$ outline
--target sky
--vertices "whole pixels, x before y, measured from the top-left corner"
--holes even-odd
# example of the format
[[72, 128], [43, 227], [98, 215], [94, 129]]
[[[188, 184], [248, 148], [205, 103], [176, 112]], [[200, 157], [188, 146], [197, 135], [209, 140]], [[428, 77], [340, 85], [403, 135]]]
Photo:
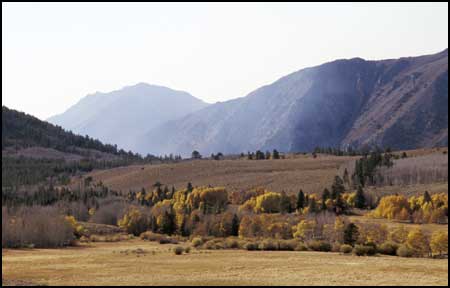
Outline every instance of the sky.
[[272, 83], [281, 77], [298, 70], [337, 59], [358, 57], [374, 60], [436, 53], [448, 47], [448, 3], [217, 3], [2, 3], [2, 105], [31, 114], [43, 120], [53, 115], [63, 112], [87, 94], [112, 91], [141, 82], [163, 86], [185, 91], [209, 103], [241, 97], [262, 86]]

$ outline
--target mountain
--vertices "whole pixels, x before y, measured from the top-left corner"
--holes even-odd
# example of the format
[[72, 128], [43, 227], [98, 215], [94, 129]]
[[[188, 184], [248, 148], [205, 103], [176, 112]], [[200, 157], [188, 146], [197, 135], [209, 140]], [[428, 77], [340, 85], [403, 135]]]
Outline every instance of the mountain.
[[176, 119], [207, 106], [207, 104], [185, 92], [173, 90], [165, 87], [139, 83], [139, 84], [108, 93], [97, 93], [86, 96], [63, 113], [49, 118], [47, 121], [79, 134], [88, 135], [109, 143], [114, 143], [127, 150], [133, 149], [135, 139], [145, 132], [169, 120]]
[[236, 153], [261, 149], [277, 149], [283, 151], [310, 151], [317, 146], [350, 146], [359, 147], [364, 145], [390, 147], [396, 149], [404, 149], [448, 145], [448, 49], [433, 55], [376, 61], [369, 61], [359, 58], [339, 60], [295, 72], [282, 78], [270, 85], [264, 86], [252, 92], [245, 97], [221, 103], [214, 104], [176, 120], [169, 121], [152, 129], [138, 141], [136, 149], [141, 152], [189, 154], [195, 149], [206, 155], [219, 152], [228, 153]]
[[104, 144], [98, 140], [84, 136], [76, 135], [70, 131], [66, 131], [60, 127], [49, 123], [27, 114], [2, 106], [2, 156], [23, 156], [31, 158], [63, 159], [68, 160], [80, 160], [84, 158], [89, 158], [97, 160], [116, 160], [122, 157], [127, 157], [134, 156], [122, 150], [118, 150], [116, 145]]
[[136, 154], [117, 149], [116, 145], [104, 144], [98, 140], [84, 136], [76, 135], [70, 131], [66, 131], [60, 127], [38, 119], [30, 115], [2, 106], [2, 195], [4, 191], [3, 187], [14, 194], [18, 188], [26, 186], [25, 192], [33, 186], [33, 191], [40, 185], [46, 184], [51, 185], [66, 184], [70, 183], [70, 177], [82, 173], [89, 172], [95, 169], [104, 169], [151, 161], [160, 160], [150, 155], [144, 159]]

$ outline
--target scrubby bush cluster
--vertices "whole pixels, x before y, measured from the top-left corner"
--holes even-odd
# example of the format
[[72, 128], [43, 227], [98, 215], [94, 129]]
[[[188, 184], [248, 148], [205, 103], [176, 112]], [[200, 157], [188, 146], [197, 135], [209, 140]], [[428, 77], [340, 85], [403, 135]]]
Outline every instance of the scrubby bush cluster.
[[33, 247], [40, 248], [60, 247], [70, 245], [74, 239], [74, 230], [70, 223], [63, 217], [55, 207], [50, 207], [32, 206], [34, 207], [23, 207], [16, 209], [9, 209], [2, 206], [2, 247], [7, 248]]
[[[383, 227], [375, 226], [365, 229], [371, 233], [364, 232], [360, 233], [359, 230], [364, 231], [363, 224], [353, 225], [357, 228], [351, 232], [352, 229], [345, 228], [342, 233], [355, 233], [352, 237], [348, 237], [341, 241], [327, 238], [306, 240], [297, 238], [289, 239], [279, 239], [260, 237], [254, 237], [250, 238], [244, 237], [213, 238], [209, 237], [204, 238], [198, 237], [191, 238], [191, 245], [198, 249], [218, 250], [221, 249], [239, 249], [251, 251], [306, 251], [329, 252], [339, 252], [345, 254], [353, 254], [359, 256], [372, 256], [378, 254], [406, 257], [424, 257], [434, 255], [448, 255], [448, 233], [443, 231], [438, 231], [429, 235], [418, 229], [408, 230], [402, 226], [393, 230], [388, 233], [383, 233]], [[382, 231], [383, 236], [373, 240], [369, 234], [375, 234]], [[352, 223], [348, 224], [351, 228]], [[356, 239], [350, 241], [347, 239]]]
[[356, 192], [346, 192], [344, 180], [340, 177], [336, 176], [331, 186], [331, 190], [325, 188], [320, 196], [313, 193], [306, 195], [302, 190], [296, 195], [288, 195], [283, 192], [279, 193], [260, 189], [251, 190], [240, 195], [232, 194], [232, 202], [236, 204], [240, 204], [240, 211], [244, 211], [256, 213], [291, 213], [295, 211], [302, 214], [310, 214], [319, 213], [323, 211], [328, 211], [337, 214], [346, 214], [350, 209], [355, 208], [363, 209], [375, 206], [374, 199], [365, 194], [363, 189], [360, 185]]
[[427, 191], [423, 196], [418, 197], [414, 196], [407, 198], [406, 196], [398, 195], [385, 196], [381, 199], [379, 204], [375, 210], [370, 213], [371, 217], [383, 218], [407, 221], [415, 223], [434, 223], [443, 224], [448, 223], [448, 195], [444, 193], [440, 194], [435, 194], [431, 196]]
[[178, 244], [179, 242], [178, 238], [169, 236], [162, 234], [154, 233], [150, 231], [148, 231], [140, 234], [140, 238], [143, 240], [152, 241], [157, 242], [161, 244]]
[[232, 235], [237, 235], [239, 222], [236, 215], [225, 211], [229, 201], [227, 192], [224, 188], [218, 187], [200, 187], [194, 188], [188, 185], [187, 189], [175, 191], [168, 197], [158, 197], [158, 188], [151, 193], [143, 194], [144, 199], [151, 202], [143, 207], [135, 206], [130, 207], [128, 212], [118, 222], [119, 226], [123, 228], [130, 233], [137, 235], [148, 230], [168, 235], [177, 234], [184, 236], [188, 236], [192, 234], [203, 235], [207, 235], [220, 237]]

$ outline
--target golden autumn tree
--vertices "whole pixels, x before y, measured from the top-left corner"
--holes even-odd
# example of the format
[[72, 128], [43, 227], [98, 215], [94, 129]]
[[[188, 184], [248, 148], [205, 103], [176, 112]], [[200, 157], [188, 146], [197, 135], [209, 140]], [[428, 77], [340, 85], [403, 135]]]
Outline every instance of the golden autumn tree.
[[149, 220], [138, 208], [134, 207], [132, 207], [123, 217], [122, 219], [118, 220], [118, 226], [126, 231], [131, 234], [138, 236], [143, 232], [147, 231], [147, 230], [149, 226]]
[[389, 233], [388, 238], [389, 240], [399, 244], [401, 244], [405, 243], [408, 237], [409, 231], [410, 230], [406, 229], [403, 225], [399, 227], [394, 229]]
[[413, 252], [414, 250], [414, 254], [418, 256], [422, 256], [430, 254], [430, 243], [428, 238], [424, 232], [419, 228], [410, 231], [407, 238], [406, 244]]
[[317, 224], [315, 220], [302, 220], [297, 226], [293, 227], [293, 232], [294, 230], [293, 236], [294, 238], [298, 238], [302, 240], [303, 241], [307, 241], [311, 240], [315, 238], [315, 232]]
[[257, 197], [256, 198], [255, 212], [260, 213], [276, 213], [281, 212], [280, 202], [282, 198], [281, 194], [279, 193], [272, 192], [268, 192], [264, 194]]
[[403, 209], [409, 210], [409, 204], [408, 199], [404, 196], [390, 195], [392, 196], [386, 196], [381, 199], [379, 204], [375, 210], [370, 214], [375, 217], [391, 219], [395, 219], [399, 216]]
[[432, 252], [432, 253], [441, 255], [446, 254], [448, 254], [448, 232], [444, 231], [437, 231], [432, 234], [430, 244]]

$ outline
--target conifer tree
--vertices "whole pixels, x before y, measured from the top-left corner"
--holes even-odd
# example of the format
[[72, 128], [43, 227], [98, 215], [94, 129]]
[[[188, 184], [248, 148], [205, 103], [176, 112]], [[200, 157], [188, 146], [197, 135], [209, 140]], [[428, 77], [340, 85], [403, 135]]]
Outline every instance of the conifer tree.
[[305, 206], [305, 196], [303, 191], [301, 190], [300, 190], [297, 197], [297, 210], [303, 209]]
[[358, 238], [359, 234], [358, 227], [353, 223], [349, 223], [345, 229], [344, 232], [344, 244], [348, 244], [349, 245], [354, 246]]
[[231, 229], [231, 236], [238, 236], [239, 234], [239, 230], [240, 222], [238, 217], [235, 213], [232, 220]]
[[366, 207], [366, 201], [363, 189], [361, 185], [359, 185], [356, 193], [355, 206], [357, 208], [362, 209]]

